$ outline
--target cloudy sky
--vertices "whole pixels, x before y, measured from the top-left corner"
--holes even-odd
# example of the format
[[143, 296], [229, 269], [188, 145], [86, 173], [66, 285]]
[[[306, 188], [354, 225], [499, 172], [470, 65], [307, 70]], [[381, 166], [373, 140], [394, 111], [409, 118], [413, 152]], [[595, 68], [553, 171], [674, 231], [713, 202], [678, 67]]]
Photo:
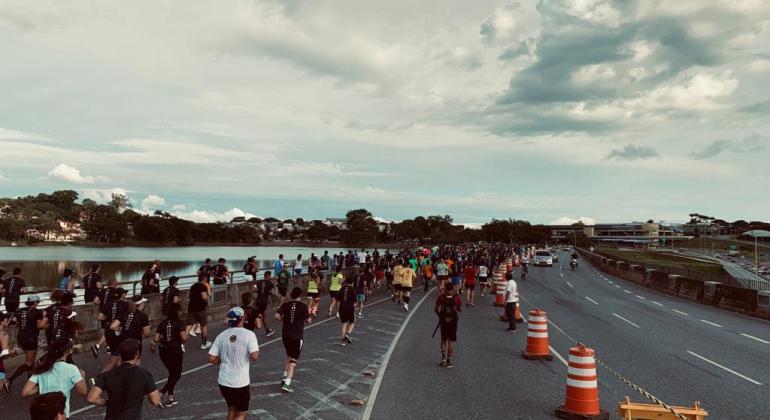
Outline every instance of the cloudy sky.
[[319, 218], [341, 216], [347, 209], [363, 207], [390, 221], [428, 214], [451, 214], [457, 222], [480, 223], [492, 218], [522, 218], [545, 223], [585, 218], [605, 222], [639, 220], [683, 221], [691, 211], [732, 219], [770, 220], [770, 4], [765, 0], [634, 1], [626, 0], [413, 1], [312, 0], [197, 2], [179, 0], [120, 2], [3, 0], [0, 4], [0, 196], [12, 196], [68, 188], [101, 202], [112, 192], [127, 192], [137, 209], [163, 209], [194, 220], [224, 219], [245, 213], [263, 216]]

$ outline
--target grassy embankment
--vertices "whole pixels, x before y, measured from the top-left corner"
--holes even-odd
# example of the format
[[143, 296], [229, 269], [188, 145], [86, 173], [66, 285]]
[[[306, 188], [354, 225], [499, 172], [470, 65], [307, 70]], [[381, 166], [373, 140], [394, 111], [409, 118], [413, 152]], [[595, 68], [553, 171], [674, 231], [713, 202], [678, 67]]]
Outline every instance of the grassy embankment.
[[698, 261], [680, 257], [664, 254], [657, 252], [638, 249], [621, 249], [610, 247], [595, 247], [596, 251], [608, 257], [614, 257], [635, 264], [651, 266], [658, 266], [666, 268], [673, 268], [719, 275], [724, 271], [721, 265]]

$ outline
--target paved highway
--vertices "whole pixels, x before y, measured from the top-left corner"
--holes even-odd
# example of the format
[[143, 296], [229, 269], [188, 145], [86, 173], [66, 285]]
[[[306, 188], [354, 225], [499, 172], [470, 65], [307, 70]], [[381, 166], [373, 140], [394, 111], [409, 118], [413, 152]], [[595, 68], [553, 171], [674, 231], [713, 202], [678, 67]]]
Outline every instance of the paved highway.
[[[670, 405], [690, 405], [698, 399], [714, 418], [767, 418], [770, 410], [766, 387], [770, 384], [770, 323], [669, 296], [602, 274], [584, 263], [574, 272], [568, 269], [567, 255], [562, 255], [563, 267], [531, 268], [528, 280], [520, 284], [524, 310], [537, 306], [549, 312], [551, 345], [557, 357], [551, 362], [525, 360], [519, 355], [526, 342], [526, 324], [519, 324], [519, 333], [505, 333], [506, 324], [498, 320], [502, 310], [491, 305], [493, 298], [490, 294], [462, 313], [454, 369], [439, 368], [439, 340], [430, 336], [437, 322], [432, 310], [436, 292], [417, 291], [412, 298], [412, 312], [406, 313], [380, 292], [358, 325], [352, 346], [339, 347], [337, 319], [323, 320], [306, 330], [306, 343], [295, 382], [295, 394], [281, 394], [278, 388], [284, 353], [279, 338], [259, 336], [263, 356], [252, 366], [252, 418], [362, 418], [367, 410], [371, 419], [412, 418], [553, 418], [553, 408], [563, 403], [567, 368], [563, 360], [573, 342], [566, 334], [594, 348], [602, 361]], [[225, 408], [216, 385], [216, 368], [206, 365], [204, 352], [191, 347], [185, 358], [186, 373], [176, 388], [181, 405], [162, 411], [145, 407], [145, 418], [221, 418]], [[601, 367], [597, 367], [602, 406], [614, 415], [616, 405], [626, 394], [639, 403], [644, 398]], [[0, 395], [3, 413], [23, 419], [27, 404], [16, 395]], [[75, 418], [102, 418], [102, 410], [88, 407], [74, 399]], [[166, 377], [157, 357], [146, 352], [145, 363], [160, 381]], [[76, 362], [90, 373], [98, 371], [98, 366], [90, 355], [76, 355]], [[368, 400], [369, 407], [349, 404], [354, 399]], [[370, 376], [386, 362], [386, 368], [380, 377]], [[18, 393], [21, 381], [14, 386]]]

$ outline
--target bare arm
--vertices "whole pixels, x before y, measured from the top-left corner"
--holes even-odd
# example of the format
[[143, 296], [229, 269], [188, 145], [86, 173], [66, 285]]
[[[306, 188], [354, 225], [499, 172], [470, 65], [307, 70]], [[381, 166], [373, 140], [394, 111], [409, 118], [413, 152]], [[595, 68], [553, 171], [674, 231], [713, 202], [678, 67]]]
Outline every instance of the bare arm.
[[156, 390], [146, 395], [149, 402], [155, 406], [160, 406], [161, 402], [161, 396], [160, 391]]
[[110, 328], [110, 330], [114, 331], [118, 331], [118, 328], [119, 330], [121, 324], [119, 320], [115, 320], [111, 323]]
[[275, 312], [273, 317], [274, 317], [275, 321], [276, 320], [282, 321], [283, 320], [283, 316], [279, 312]]
[[215, 365], [219, 365], [221, 363], [221, 359], [217, 356], [209, 355], [208, 358], [208, 362]]
[[37, 394], [39, 390], [38, 385], [37, 383], [28, 380], [25, 384], [22, 390], [21, 395], [23, 397], [28, 397]]
[[256, 351], [249, 354], [250, 358], [252, 361], [256, 361], [259, 357], [260, 356], [260, 352], [258, 351]]
[[182, 343], [186, 343], [189, 339], [189, 337], [186, 331], [182, 330], [181, 332], [180, 330], [180, 339]]
[[82, 379], [74, 385], [74, 388], [76, 392], [80, 395], [84, 397], [88, 394], [88, 391], [86, 383], [84, 379]]
[[146, 337], [150, 337], [151, 333], [150, 328], [149, 326], [145, 326], [144, 328], [143, 326], [143, 336]]
[[93, 386], [87, 396], [87, 402], [93, 405], [100, 406], [105, 406], [107, 402], [104, 398], [101, 397], [103, 392], [102, 389], [97, 386]]
[[154, 343], [160, 343], [161, 339], [161, 337], [159, 333], [155, 333], [155, 334], [152, 340], [153, 340]]

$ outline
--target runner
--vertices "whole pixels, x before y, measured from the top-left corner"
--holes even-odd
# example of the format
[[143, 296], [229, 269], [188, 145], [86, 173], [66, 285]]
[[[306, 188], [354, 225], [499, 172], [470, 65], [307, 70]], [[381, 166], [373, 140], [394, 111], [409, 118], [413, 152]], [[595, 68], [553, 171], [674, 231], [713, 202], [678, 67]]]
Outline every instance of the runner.
[[296, 259], [293, 266], [294, 272], [293, 272], [295, 276], [301, 275], [302, 274], [302, 270], [303, 264], [302, 254], [299, 254]]
[[457, 340], [457, 332], [458, 320], [462, 307], [462, 303], [459, 295], [457, 294], [453, 283], [447, 282], [443, 293], [438, 296], [434, 308], [434, 312], [439, 316], [439, 326], [441, 330], [441, 342], [440, 347], [442, 356], [440, 366], [452, 369], [453, 365], [451, 359], [454, 353], [454, 344]]
[[70, 413], [71, 392], [73, 388], [81, 397], [85, 397], [88, 391], [83, 371], [67, 361], [72, 359], [71, 355], [74, 350], [72, 344], [69, 340], [58, 340], [53, 342], [30, 378], [25, 385], [21, 393], [22, 397], [28, 397], [37, 394], [43, 394], [51, 392], [62, 392], [66, 397], [65, 416], [69, 419]]
[[201, 273], [198, 277], [198, 282], [192, 285], [190, 289], [189, 295], [186, 331], [188, 335], [196, 336], [193, 332], [196, 323], [201, 326], [201, 349], [204, 350], [212, 346], [207, 340], [207, 336], [208, 330], [207, 326], [208, 318], [207, 310], [209, 299], [209, 293], [205, 283], [207, 276]]
[[283, 321], [282, 334], [282, 340], [286, 354], [283, 376], [281, 382], [281, 390], [288, 393], [294, 392], [291, 384], [301, 352], [303, 344], [304, 326], [309, 324], [313, 321], [307, 306], [301, 302], [302, 289], [296, 286], [290, 293], [291, 301], [282, 304], [274, 315], [274, 319]]
[[4, 292], [4, 301], [6, 312], [9, 314], [14, 314], [18, 309], [20, 305], [20, 295], [28, 292], [25, 281], [22, 277], [22, 269], [16, 266], [12, 271], [13, 275], [10, 277], [3, 280]]
[[[129, 307], [128, 303], [123, 300], [127, 290], [121, 288], [115, 288], [114, 297], [106, 308], [106, 310], [101, 319], [104, 330], [104, 338], [111, 357], [103, 369], [103, 372], [110, 370], [118, 364], [120, 355], [118, 349], [120, 342], [117, 334], [110, 327], [115, 320], [124, 313], [128, 311]], [[98, 357], [98, 348], [96, 355]]]
[[213, 268], [211, 264], [212, 260], [210, 258], [206, 258], [203, 265], [197, 270], [197, 275], [199, 276], [204, 275], [207, 279], [207, 281], [210, 277]]
[[111, 330], [115, 331], [118, 338], [118, 349], [121, 342], [130, 339], [134, 339], [140, 342], [139, 351], [141, 355], [141, 342], [143, 338], [150, 337], [150, 325], [148, 316], [143, 312], [147, 299], [139, 295], [131, 298], [128, 311], [121, 314], [114, 320], [110, 326]]
[[159, 344], [159, 355], [162, 362], [168, 371], [168, 380], [161, 390], [161, 400], [166, 399], [163, 403], [167, 408], [179, 404], [174, 395], [175, 386], [181, 377], [183, 367], [184, 347], [184, 343], [188, 340], [188, 336], [185, 330], [185, 323], [180, 320], [177, 307], [173, 306], [168, 308], [165, 319], [159, 323], [156, 329], [151, 346], [151, 351], [154, 352], [156, 344]]
[[464, 288], [466, 292], [466, 307], [471, 306], [475, 306], [474, 302], [475, 294], [475, 286], [476, 280], [477, 270], [473, 263], [469, 261], [466, 265], [464, 272]]
[[10, 320], [9, 325], [13, 327], [18, 327], [17, 342], [25, 354], [25, 360], [5, 382], [5, 388], [6, 392], [10, 392], [13, 381], [24, 372], [32, 371], [34, 367], [37, 354], [39, 333], [41, 329], [45, 329], [48, 325], [48, 319], [44, 317], [44, 312], [37, 308], [40, 301], [40, 297], [36, 295], [29, 295], [26, 302], [26, 308], [17, 310], [12, 316]]
[[[416, 279], [416, 273], [411, 264], [410, 265], [402, 266], [400, 287], [401, 289], [401, 297], [403, 301], [403, 307], [405, 311], [409, 312], [409, 305], [411, 292], [413, 283]], [[416, 259], [415, 264], [416, 266]]]
[[439, 290], [445, 290], [447, 280], [449, 279], [450, 270], [447, 264], [445, 259], [440, 259], [436, 265], [435, 270], [439, 284]]
[[160, 292], [159, 286], [160, 278], [159, 265], [157, 262], [153, 262], [144, 273], [141, 279], [141, 295], [155, 294]]
[[241, 308], [243, 309], [244, 313], [243, 327], [248, 330], [254, 332], [256, 335], [256, 330], [255, 332], [258, 316], [258, 311], [256, 307], [252, 306], [253, 297], [252, 293], [248, 292], [241, 293]]
[[247, 279], [250, 277], [252, 281], [256, 281], [259, 268], [256, 260], [256, 256], [252, 256], [247, 259], [247, 261], [243, 267], [244, 275]]
[[229, 270], [225, 264], [227, 260], [224, 258], [218, 258], [218, 264], [213, 267], [211, 274], [213, 281], [213, 285], [221, 285], [227, 283], [230, 275]]
[[265, 271], [263, 280], [256, 283], [256, 299], [257, 317], [256, 327], [265, 329], [266, 338], [274, 335], [274, 329], [269, 328], [266, 315], [266, 312], [270, 297], [273, 295], [274, 286], [271, 280], [271, 271]]
[[424, 284], [424, 291], [427, 292], [433, 279], [433, 267], [429, 258], [425, 257], [422, 262], [422, 272]]
[[279, 271], [277, 271], [277, 287], [280, 298], [279, 299], [279, 305], [283, 304], [286, 299], [289, 282], [290, 273], [287, 268], [283, 268]]
[[306, 287], [307, 303], [310, 313], [313, 318], [317, 317], [318, 310], [320, 301], [320, 294], [319, 285], [321, 282], [320, 272], [316, 271], [309, 276]]
[[505, 312], [509, 325], [506, 331], [511, 332], [516, 332], [517, 328], [516, 324], [515, 313], [516, 306], [518, 302], [517, 285], [513, 278], [513, 273], [507, 273], [506, 278], [507, 282], [505, 292], [505, 303], [506, 301]]
[[363, 275], [356, 276], [355, 281], [356, 305], [355, 305], [358, 309], [357, 314], [358, 318], [363, 318], [363, 310], [365, 303], [366, 299], [366, 295], [368, 280], [372, 278], [371, 268], [365, 267]]
[[176, 286], [179, 279], [177, 276], [171, 276], [168, 281], [169, 281], [169, 286], [164, 289], [161, 296], [162, 307], [161, 308], [161, 314], [165, 315], [168, 311], [172, 308], [178, 311], [181, 300], [180, 290]]
[[481, 294], [482, 297], [485, 296], [485, 291], [488, 284], [488, 268], [482, 261], [477, 268], [478, 275]]
[[101, 268], [101, 264], [92, 264], [89, 273], [84, 276], [82, 280], [83, 286], [85, 290], [84, 297], [85, 303], [99, 303], [99, 291], [102, 287], [102, 277], [100, 273]]
[[398, 260], [393, 268], [393, 285], [394, 293], [392, 296], [392, 301], [396, 302], [397, 305], [402, 305], [402, 291], [401, 286], [403, 266], [403, 262], [400, 258]]
[[376, 264], [375, 275], [375, 288], [380, 289], [382, 285], [382, 282], [385, 276], [385, 271], [381, 263], [377, 262]]
[[353, 344], [350, 335], [353, 331], [355, 324], [355, 308], [356, 296], [353, 279], [351, 278], [347, 278], [343, 287], [339, 292], [339, 297], [340, 301], [339, 306], [339, 316], [341, 323], [341, 334], [342, 338], [341, 345]]
[[260, 355], [258, 342], [255, 334], [243, 328], [244, 311], [237, 306], [228, 311], [226, 318], [228, 327], [217, 336], [210, 350], [208, 360], [210, 364], [219, 365], [218, 383], [221, 393], [228, 407], [227, 420], [238, 420], [245, 419], [249, 408], [250, 392], [250, 361], [256, 361]]
[[[343, 282], [345, 278], [341, 272], [342, 268], [339, 264], [335, 269], [336, 272], [331, 278], [329, 289], [329, 292], [331, 300], [329, 309], [327, 317], [331, 317], [332, 313], [336, 313], [336, 316], [339, 317], [339, 303], [340, 299], [339, 294]], [[336, 312], [334, 311], [336, 306]]]
[[[97, 316], [103, 330], [108, 328], [109, 324], [106, 320], [109, 306], [115, 298], [118, 283], [116, 279], [113, 278], [109, 280], [107, 287], [100, 290], [98, 294], [98, 300], [99, 310]], [[90, 348], [92, 353], [95, 358], [98, 358], [101, 347], [106, 345], [106, 338], [103, 333], [99, 341]]]

